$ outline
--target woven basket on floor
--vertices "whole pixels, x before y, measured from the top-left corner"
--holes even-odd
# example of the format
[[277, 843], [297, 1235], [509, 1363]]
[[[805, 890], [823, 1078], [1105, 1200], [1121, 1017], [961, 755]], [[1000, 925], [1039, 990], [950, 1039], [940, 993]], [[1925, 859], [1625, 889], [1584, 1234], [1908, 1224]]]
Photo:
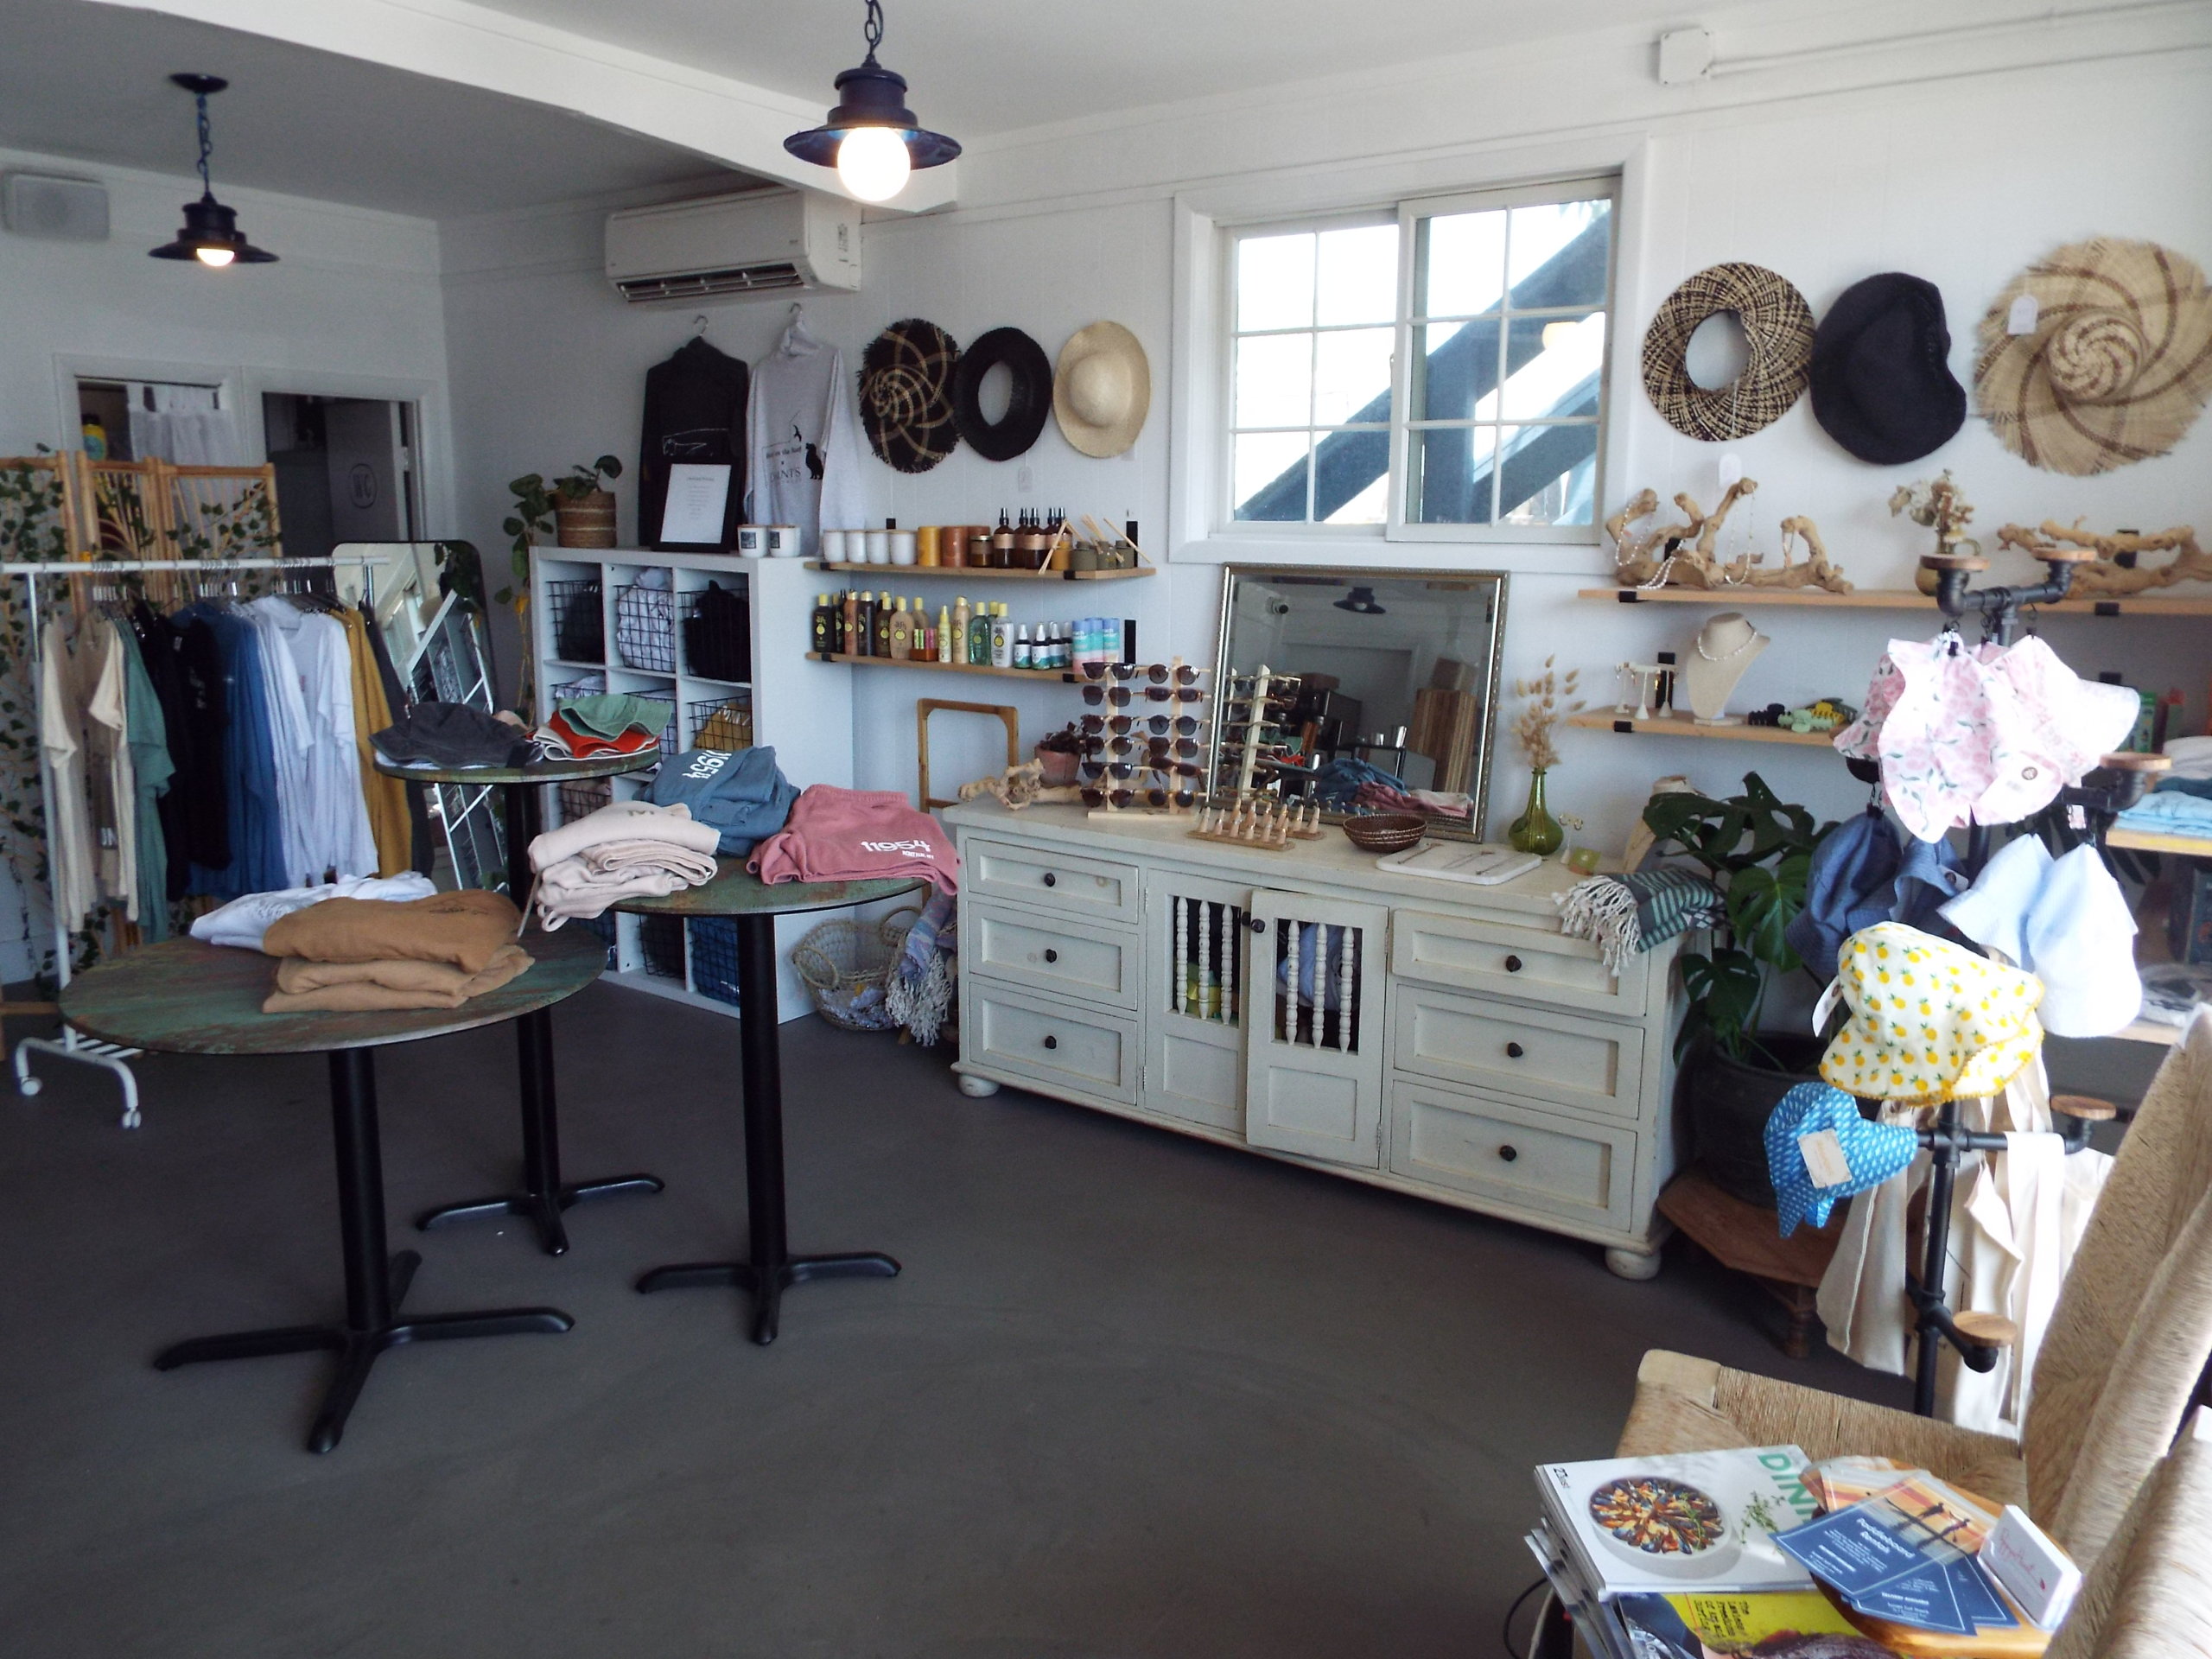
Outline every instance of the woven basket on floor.
[[791, 962], [810, 988], [819, 1014], [835, 1026], [853, 1032], [891, 1029], [898, 1023], [885, 1005], [885, 990], [890, 970], [897, 961], [909, 930], [920, 914], [918, 907], [906, 906], [895, 910], [874, 925], [840, 918], [815, 926], [791, 951]]

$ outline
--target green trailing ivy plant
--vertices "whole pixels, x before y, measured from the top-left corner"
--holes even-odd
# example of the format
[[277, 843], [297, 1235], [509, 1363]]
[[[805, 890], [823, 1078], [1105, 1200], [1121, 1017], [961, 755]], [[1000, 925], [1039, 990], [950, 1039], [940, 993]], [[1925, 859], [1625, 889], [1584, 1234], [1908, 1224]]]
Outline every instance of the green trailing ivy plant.
[[1693, 793], [1656, 795], [1644, 808], [1643, 821], [1656, 836], [1654, 855], [1682, 855], [1700, 863], [1723, 895], [1725, 917], [1712, 930], [1708, 951], [1683, 951], [1678, 959], [1688, 1007], [1675, 1043], [1677, 1059], [1704, 1038], [1733, 1059], [1787, 1070], [1758, 1039], [1759, 1013], [1773, 974], [1792, 972], [1803, 965], [1784, 935], [1804, 906], [1813, 851], [1836, 824], [1820, 824], [1804, 807], [1783, 801], [1756, 772], [1744, 777], [1745, 792], [1719, 800]]

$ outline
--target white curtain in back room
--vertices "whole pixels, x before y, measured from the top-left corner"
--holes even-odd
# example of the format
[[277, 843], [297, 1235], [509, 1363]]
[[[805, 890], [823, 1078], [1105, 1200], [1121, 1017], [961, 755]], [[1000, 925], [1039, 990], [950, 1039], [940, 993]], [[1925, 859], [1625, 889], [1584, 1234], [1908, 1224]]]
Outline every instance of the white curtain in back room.
[[134, 382], [129, 385], [132, 454], [142, 460], [156, 458], [179, 465], [241, 466], [248, 464], [234, 411], [220, 407], [217, 388], [199, 385]]

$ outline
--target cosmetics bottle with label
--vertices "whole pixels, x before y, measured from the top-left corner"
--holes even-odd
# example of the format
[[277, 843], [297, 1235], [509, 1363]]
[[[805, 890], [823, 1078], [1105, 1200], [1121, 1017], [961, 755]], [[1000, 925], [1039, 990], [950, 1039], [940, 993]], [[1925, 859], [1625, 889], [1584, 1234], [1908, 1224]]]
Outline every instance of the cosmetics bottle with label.
[[858, 656], [871, 656], [874, 654], [876, 602], [872, 590], [861, 590], [855, 609], [854, 632], [848, 645], [848, 653]]
[[832, 611], [830, 595], [826, 593], [818, 594], [811, 615], [810, 650], [818, 653], [832, 652], [835, 648], [834, 629], [831, 620]]
[[894, 608], [887, 621], [885, 630], [888, 657], [895, 660], [909, 660], [912, 655], [912, 619], [904, 596], [897, 596], [893, 602]]
[[934, 631], [934, 658], [942, 664], [954, 662], [953, 644], [956, 638], [964, 638], [964, 630], [957, 629], [949, 608], [941, 604]]

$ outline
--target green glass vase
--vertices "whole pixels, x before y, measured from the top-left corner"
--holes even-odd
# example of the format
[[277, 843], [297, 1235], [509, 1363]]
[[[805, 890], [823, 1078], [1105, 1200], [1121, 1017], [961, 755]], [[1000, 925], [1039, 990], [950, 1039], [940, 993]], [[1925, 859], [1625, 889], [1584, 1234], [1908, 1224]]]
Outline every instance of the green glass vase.
[[1546, 803], [1546, 770], [1541, 768], [1532, 772], [1526, 810], [1509, 826], [1508, 842], [1516, 850], [1547, 856], [1557, 852], [1564, 842], [1564, 829], [1548, 812]]

